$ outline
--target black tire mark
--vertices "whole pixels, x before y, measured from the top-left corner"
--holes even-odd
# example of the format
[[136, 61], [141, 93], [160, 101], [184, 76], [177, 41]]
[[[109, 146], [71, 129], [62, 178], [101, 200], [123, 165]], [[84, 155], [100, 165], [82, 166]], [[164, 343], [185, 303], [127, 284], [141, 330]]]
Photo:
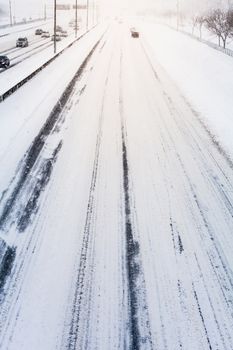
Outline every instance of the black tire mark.
[[23, 165], [20, 172], [19, 179], [13, 190], [10, 194], [5, 204], [0, 216], [0, 229], [4, 230], [4, 227], [7, 221], [11, 211], [17, 201], [18, 196], [20, 193], [31, 171], [39, 156], [39, 155], [45, 144], [47, 139], [58, 121], [62, 111], [66, 104], [74, 89], [75, 85], [80, 78], [86, 66], [93, 54], [99, 43], [102, 39], [99, 39], [79, 68], [73, 78], [70, 82], [65, 90], [59, 100], [54, 107], [47, 120], [25, 155], [22, 163]]
[[0, 293], [4, 292], [3, 291], [3, 288], [7, 278], [10, 275], [14, 260], [15, 260], [16, 252], [16, 248], [14, 247], [7, 246], [7, 245], [1, 238], [0, 241]]
[[201, 308], [200, 304], [194, 284], [192, 282], [194, 297], [197, 304], [198, 311], [202, 322], [203, 326], [206, 336], [206, 338], [208, 345], [209, 350], [212, 350], [213, 349], [211, 344], [209, 336], [207, 330], [203, 314]]
[[[225, 350], [227, 350], [227, 344], [226, 346], [224, 335], [223, 335], [221, 330], [221, 326], [223, 327], [226, 325], [222, 324], [220, 325], [218, 320], [217, 317], [211, 297], [207, 287], [207, 285], [204, 278], [204, 274], [203, 273], [197, 257], [196, 253], [194, 253], [195, 258], [198, 269], [200, 273], [200, 276], [206, 292], [208, 299], [213, 315], [214, 320], [216, 324], [220, 337], [221, 340]], [[230, 341], [231, 339], [231, 337], [229, 333], [228, 332], [227, 337]], [[222, 288], [221, 284], [220, 283], [220, 288]]]
[[[84, 229], [78, 273], [77, 281], [75, 285], [75, 290], [74, 294], [71, 321], [66, 348], [70, 350], [76, 350], [77, 346], [82, 349], [88, 349], [87, 329], [85, 329], [85, 334], [80, 334], [80, 322], [82, 315], [82, 310], [84, 306], [84, 302], [87, 301], [87, 309], [88, 307], [86, 318], [88, 323], [91, 311], [90, 309], [91, 295], [91, 287], [93, 268], [93, 263], [94, 235], [92, 229], [94, 212], [95, 196], [95, 192], [97, 180], [102, 133], [103, 125], [103, 112], [108, 80], [108, 74], [107, 74], [101, 108], [95, 152], [91, 183], [89, 194], [86, 219]], [[111, 66], [112, 55], [109, 63], [108, 72]], [[85, 345], [83, 348], [83, 338], [87, 337], [84, 340]]]
[[[126, 265], [129, 309], [130, 344], [130, 350], [139, 350], [143, 347], [142, 344], [146, 345], [148, 350], [153, 348], [148, 311], [148, 307], [146, 301], [146, 292], [144, 276], [140, 254], [140, 247], [139, 242], [135, 239], [132, 221], [131, 196], [130, 189], [130, 179], [128, 157], [126, 143], [126, 133], [124, 121], [123, 100], [121, 89], [122, 85], [122, 54], [121, 52], [120, 63], [120, 81], [119, 106], [121, 121], [121, 131], [122, 153], [123, 179], [124, 202], [125, 222], [125, 238], [126, 260]], [[146, 331], [142, 332], [139, 318], [144, 317], [143, 321], [146, 326]], [[139, 292], [139, 284], [140, 286], [140, 290], [143, 290], [143, 300], [141, 300], [141, 296]]]
[[51, 158], [44, 160], [40, 166], [40, 171], [38, 176], [37, 174], [37, 180], [34, 186], [33, 192], [32, 193], [29, 198], [23, 211], [20, 215], [17, 221], [17, 227], [19, 232], [24, 232], [30, 223], [32, 214], [36, 212], [38, 208], [38, 202], [42, 192], [44, 190], [48, 183], [50, 179], [53, 169], [53, 167], [57, 159], [58, 154], [62, 146], [62, 141], [60, 141], [58, 145], [55, 150], [54, 150]]
[[[100, 134], [99, 132], [97, 139], [95, 156], [90, 189], [88, 202], [87, 213], [82, 244], [80, 261], [78, 271], [78, 276], [76, 284], [75, 292], [74, 296], [72, 314], [72, 319], [70, 327], [68, 341], [67, 345], [67, 349], [71, 350], [75, 350], [80, 334], [80, 321], [83, 303], [84, 299], [86, 301], [87, 293], [90, 299], [90, 289], [87, 285], [88, 281], [86, 281], [87, 276], [88, 272], [90, 278], [90, 267], [91, 263], [90, 250], [92, 251], [91, 247], [93, 240], [91, 229], [93, 219], [92, 219], [94, 210], [95, 192], [98, 169], [99, 158], [100, 144]], [[90, 312], [90, 308], [88, 308], [88, 312]]]
[[[42, 44], [33, 49], [19, 55], [13, 58], [12, 57], [12, 61], [22, 56], [26, 56], [18, 62], [11, 64], [8, 69], [10, 69], [26, 60], [39, 53], [51, 46], [53, 45], [50, 43], [45, 43], [43, 44]], [[1, 70], [0, 73], [6, 72], [5, 71], [5, 70]], [[43, 48], [39, 50], [37, 49], [41, 47], [43, 46]], [[33, 52], [32, 54], [28, 55], [27, 54], [31, 52]], [[34, 52], [35, 51], [37, 52]]]

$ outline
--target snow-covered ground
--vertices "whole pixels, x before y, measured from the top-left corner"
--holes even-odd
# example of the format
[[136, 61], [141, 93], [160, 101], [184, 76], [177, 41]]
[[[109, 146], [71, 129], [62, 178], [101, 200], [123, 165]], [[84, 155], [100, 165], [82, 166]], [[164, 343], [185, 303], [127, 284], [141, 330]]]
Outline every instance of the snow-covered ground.
[[[200, 37], [205, 40], [216, 45], [219, 45], [218, 37], [213, 33], [209, 31], [205, 25], [203, 24], [202, 29], [201, 27], [201, 32], [200, 34], [200, 29], [198, 25], [193, 26], [192, 20], [188, 18], [180, 20], [178, 27], [179, 31], [192, 35], [195, 37], [200, 38]], [[151, 17], [150, 21], [154, 22], [156, 21], [169, 26], [175, 30], [177, 30], [177, 21], [176, 17], [169, 18], [159, 17]], [[233, 41], [231, 36], [227, 40], [226, 44], [226, 48], [233, 50]], [[222, 39], [221, 41], [221, 47], [222, 45]]]
[[[15, 252], [15, 260], [11, 257], [0, 271], [0, 350], [7, 350], [111, 350], [164, 350], [168, 349], [209, 350], [229, 350], [233, 348], [232, 326], [233, 278], [232, 236], [233, 224], [233, 177], [231, 165], [198, 118], [204, 118], [206, 125], [210, 125], [210, 114], [197, 115], [193, 107], [198, 110], [203, 108], [203, 100], [196, 106], [198, 92], [193, 87], [201, 78], [199, 70], [201, 65], [196, 56], [196, 71], [189, 71], [187, 60], [193, 52], [200, 52], [196, 42], [187, 37], [187, 58], [178, 62], [179, 40], [159, 27], [136, 23], [142, 34], [138, 40], [131, 37], [128, 23], [114, 23], [106, 29], [106, 25], [96, 27], [14, 94], [0, 104], [0, 163], [3, 170], [0, 174], [0, 236]], [[210, 55], [208, 47], [204, 46], [203, 59]], [[185, 85], [183, 69], [190, 84]], [[180, 81], [176, 75], [175, 65], [181, 76]], [[193, 72], [198, 79], [192, 83]], [[211, 126], [216, 126], [216, 115]], [[162, 44], [162, 34], [167, 42]]]
[[[53, 22], [50, 20], [46, 21], [42, 21], [35, 24], [18, 26], [13, 28], [0, 30], [0, 54], [5, 55], [10, 59], [10, 66], [8, 69], [0, 68], [0, 79], [1, 83], [0, 90], [0, 95], [1, 95], [37, 69], [54, 56], [54, 51], [52, 39], [41, 38], [41, 36], [35, 35], [35, 30], [38, 28], [48, 31], [52, 36], [53, 30]], [[73, 13], [69, 13], [65, 16], [59, 15], [56, 22], [65, 30], [67, 30], [68, 36], [57, 43], [57, 53], [66, 47], [75, 40], [75, 36], [74, 29], [68, 25]], [[29, 46], [25, 48], [16, 48], [16, 42], [19, 37], [27, 37], [29, 44]], [[87, 31], [83, 21], [80, 21], [77, 37], [81, 36]], [[9, 33], [6, 35], [3, 33]]]
[[[35, 38], [35, 34], [34, 37], [27, 48], [20, 48], [15, 51], [11, 50], [8, 56], [11, 61], [11, 66], [7, 69], [0, 69], [0, 77], [1, 81], [0, 94], [1, 95], [22, 80], [28, 76], [45, 63], [50, 59], [55, 56], [54, 51], [53, 43], [50, 38], [48, 39]], [[63, 38], [61, 41], [57, 42], [57, 53], [58, 53], [68, 46], [71, 43], [75, 40], [75, 34], [72, 32], [70, 32], [67, 38]], [[85, 34], [85, 30], [79, 30], [77, 37], [78, 38]]]
[[215, 138], [223, 147], [232, 158], [233, 156], [233, 120], [232, 116], [233, 106], [233, 82], [232, 78], [233, 58], [228, 56], [209, 47], [167, 27], [159, 24], [149, 24], [143, 23], [140, 27], [145, 45], [145, 49], [153, 53], [153, 58], [154, 62], [158, 62], [169, 74], [183, 94], [192, 105], [197, 112], [199, 117], [211, 131]]
[[51, 24], [52, 20], [50, 19], [48, 20], [40, 20], [29, 23], [22, 24], [10, 26], [0, 28], [0, 38], [16, 33], [20, 33], [25, 32], [31, 29], [32, 29], [46, 25], [50, 22]]

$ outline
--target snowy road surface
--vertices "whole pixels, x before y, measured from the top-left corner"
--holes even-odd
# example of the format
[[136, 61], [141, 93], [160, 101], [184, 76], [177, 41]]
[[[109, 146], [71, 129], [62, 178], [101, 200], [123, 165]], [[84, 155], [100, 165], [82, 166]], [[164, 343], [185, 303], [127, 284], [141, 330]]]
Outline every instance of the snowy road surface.
[[[233, 181], [232, 166], [200, 122], [195, 113], [163, 69], [154, 59], [142, 39], [133, 39], [125, 25], [115, 25], [98, 41], [81, 67], [77, 67], [77, 72], [65, 93], [44, 124], [19, 162], [16, 174], [10, 172], [15, 168], [9, 164], [9, 178], [8, 189], [0, 194], [0, 236], [14, 252], [5, 264], [6, 276], [0, 270], [0, 348], [12, 350], [95, 349], [101, 350], [124, 349], [174, 349], [197, 350], [208, 349], [233, 350], [233, 238]], [[10, 145], [5, 151], [9, 158], [14, 149]]]

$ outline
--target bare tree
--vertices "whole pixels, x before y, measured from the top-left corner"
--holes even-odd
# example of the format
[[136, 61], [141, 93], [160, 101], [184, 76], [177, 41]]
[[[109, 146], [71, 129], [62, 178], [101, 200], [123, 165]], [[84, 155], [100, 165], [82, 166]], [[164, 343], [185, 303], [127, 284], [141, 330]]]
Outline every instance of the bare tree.
[[194, 14], [196, 15], [191, 16], [192, 31], [192, 36], [194, 33], [195, 27], [197, 26], [198, 22], [198, 15]]
[[202, 29], [204, 24], [206, 20], [206, 17], [204, 15], [201, 15], [197, 16], [197, 23], [199, 30], [199, 36], [201, 40], [202, 38]]
[[222, 38], [222, 40], [224, 49], [226, 46], [226, 42], [229, 37], [233, 34], [233, 11], [229, 10], [225, 11], [220, 9], [216, 9], [206, 16], [205, 21], [207, 28], [213, 33], [217, 35], [219, 41], [219, 45], [220, 47], [220, 42]]

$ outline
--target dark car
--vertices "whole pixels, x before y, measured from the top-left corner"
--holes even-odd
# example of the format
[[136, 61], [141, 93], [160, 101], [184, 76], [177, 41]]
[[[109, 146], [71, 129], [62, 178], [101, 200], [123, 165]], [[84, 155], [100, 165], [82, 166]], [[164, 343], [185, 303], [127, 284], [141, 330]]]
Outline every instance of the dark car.
[[131, 36], [134, 38], [139, 38], [139, 33], [135, 28], [131, 28], [130, 30], [131, 32]]
[[35, 34], [36, 35], [41, 35], [43, 32], [43, 30], [41, 29], [36, 29]]
[[56, 32], [62, 32], [63, 30], [61, 26], [57, 25], [56, 28]]
[[25, 37], [21, 38], [18, 38], [17, 42], [16, 43], [16, 47], [27, 47], [28, 45], [28, 39]]
[[[56, 33], [56, 41], [61, 41], [62, 39], [63, 38], [59, 35], [61, 34]], [[51, 37], [51, 41], [55, 41], [55, 35], [52, 35]]]
[[43, 38], [50, 38], [50, 33], [47, 31], [43, 32], [44, 33], [40, 36]]
[[68, 37], [68, 35], [67, 31], [63, 30], [60, 32], [60, 36], [63, 37]]
[[0, 68], [8, 68], [10, 64], [10, 61], [8, 57], [6, 56], [0, 56]]

